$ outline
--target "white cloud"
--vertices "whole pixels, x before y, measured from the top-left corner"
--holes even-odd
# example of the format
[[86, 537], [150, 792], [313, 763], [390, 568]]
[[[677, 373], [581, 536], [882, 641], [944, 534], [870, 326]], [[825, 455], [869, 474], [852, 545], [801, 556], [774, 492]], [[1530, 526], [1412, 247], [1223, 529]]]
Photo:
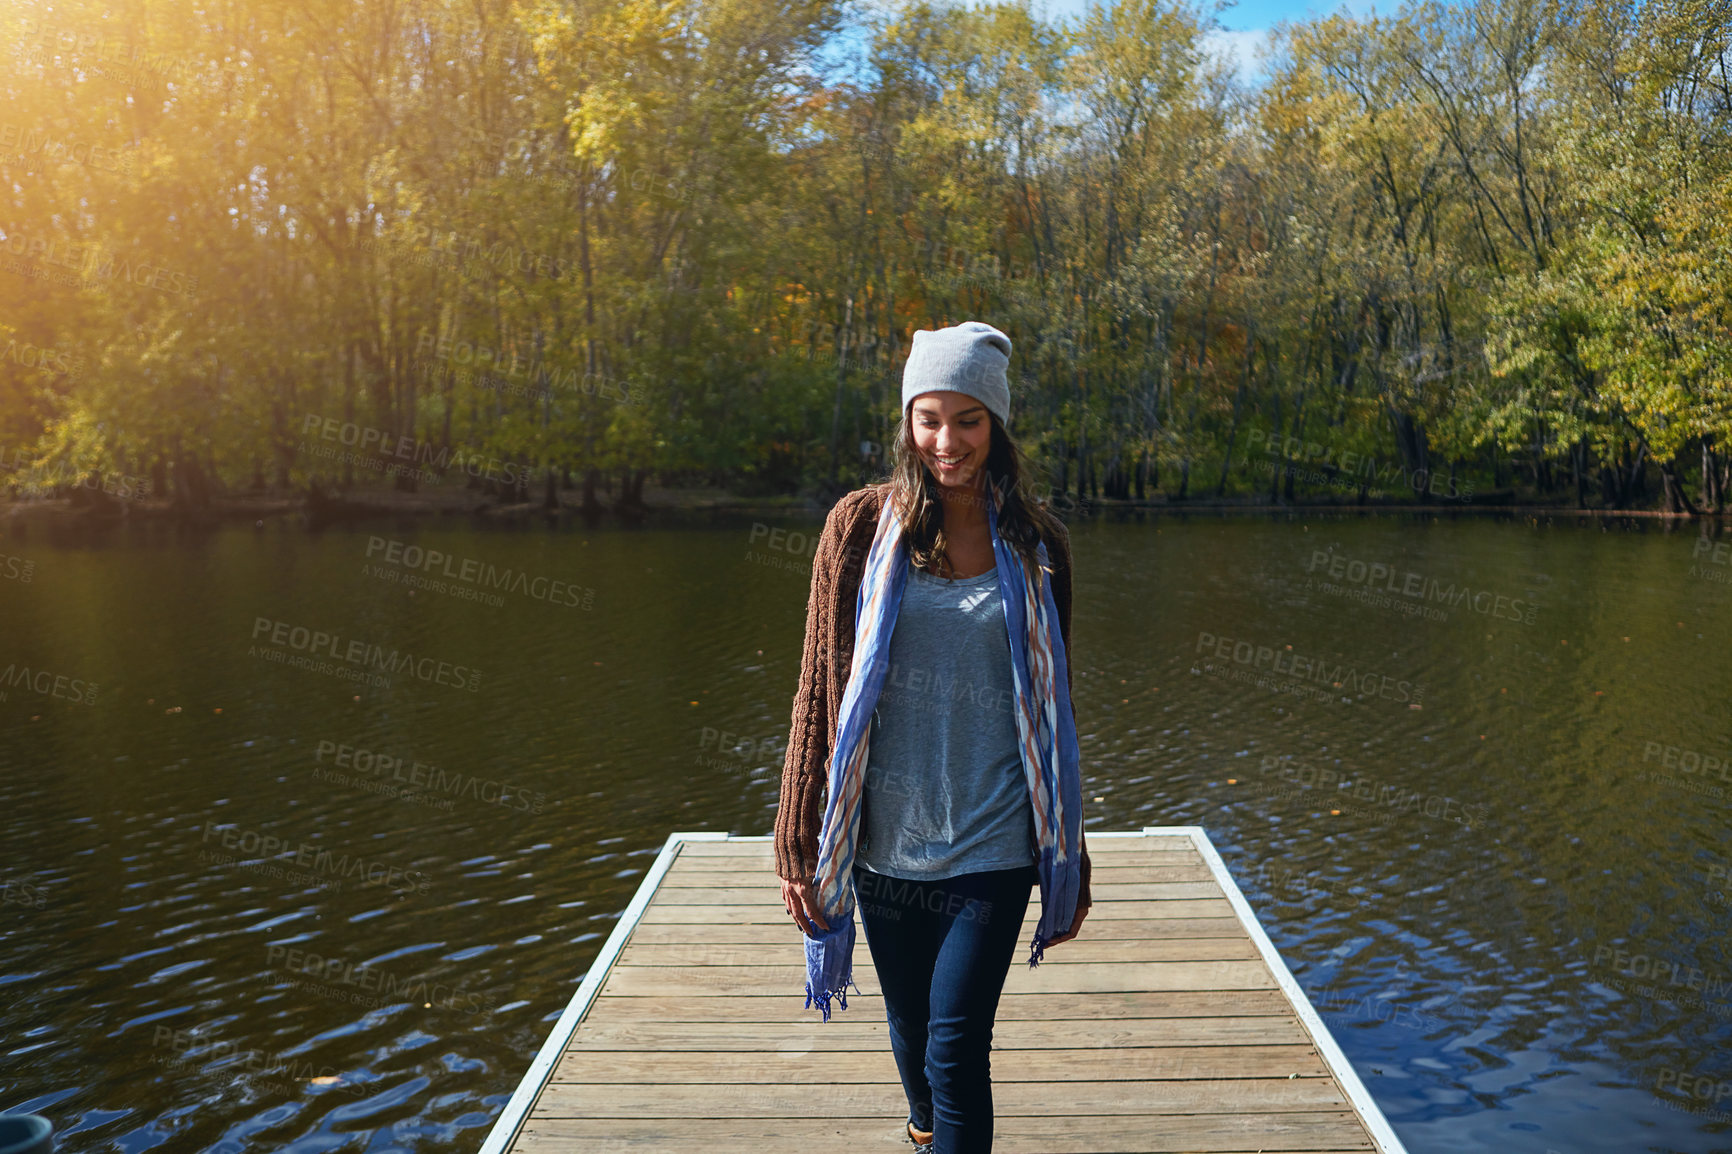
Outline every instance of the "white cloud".
[[1268, 28], [1241, 29], [1226, 29], [1210, 33], [1204, 37], [1203, 46], [1205, 54], [1233, 65], [1243, 83], [1253, 83], [1263, 75], [1264, 66], [1259, 56], [1267, 41]]

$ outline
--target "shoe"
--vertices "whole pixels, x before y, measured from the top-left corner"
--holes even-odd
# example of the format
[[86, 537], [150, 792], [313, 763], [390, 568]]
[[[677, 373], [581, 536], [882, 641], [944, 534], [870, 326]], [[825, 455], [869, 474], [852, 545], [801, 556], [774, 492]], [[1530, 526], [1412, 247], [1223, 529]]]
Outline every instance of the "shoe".
[[931, 1145], [933, 1138], [933, 1132], [919, 1130], [914, 1127], [911, 1121], [907, 1121], [907, 1127], [908, 1135], [912, 1143], [918, 1147]]

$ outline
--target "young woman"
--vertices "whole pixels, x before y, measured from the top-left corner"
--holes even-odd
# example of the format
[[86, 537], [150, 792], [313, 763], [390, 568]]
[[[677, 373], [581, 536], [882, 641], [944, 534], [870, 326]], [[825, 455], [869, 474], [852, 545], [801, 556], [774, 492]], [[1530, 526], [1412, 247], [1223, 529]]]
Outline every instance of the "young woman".
[[786, 908], [806, 937], [807, 997], [829, 1020], [832, 993], [847, 1007], [856, 897], [884, 998], [892, 1048], [909, 1106], [907, 1137], [942, 1154], [990, 1152], [994, 1132], [989, 1051], [997, 1007], [1035, 883], [1041, 886], [1041, 917], [1031, 940], [1031, 966], [1048, 947], [1075, 937], [1090, 902], [1068, 658], [1072, 583], [1068, 537], [1062, 523], [1026, 495], [1017, 446], [1009, 437], [1008, 336], [981, 321], [915, 334], [904, 376], [891, 480], [850, 493], [831, 511], [815, 556], [800, 687], [796, 699], [774, 841]]

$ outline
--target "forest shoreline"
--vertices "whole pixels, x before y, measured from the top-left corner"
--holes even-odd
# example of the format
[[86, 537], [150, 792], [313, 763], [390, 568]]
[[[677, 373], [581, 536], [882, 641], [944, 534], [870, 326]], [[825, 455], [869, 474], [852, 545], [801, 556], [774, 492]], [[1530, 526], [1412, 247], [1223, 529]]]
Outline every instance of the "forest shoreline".
[[[31, 523], [60, 524], [140, 521], [215, 524], [302, 518], [315, 525], [371, 521], [400, 517], [494, 521], [640, 525], [649, 522], [676, 522], [700, 515], [787, 515], [821, 519], [834, 501], [812, 494], [755, 497], [710, 487], [666, 488], [649, 485], [639, 505], [599, 502], [586, 512], [577, 489], [560, 493], [560, 507], [550, 510], [539, 500], [509, 504], [479, 492], [402, 492], [386, 488], [359, 488], [329, 495], [300, 492], [212, 496], [206, 506], [194, 509], [170, 499], [135, 498], [121, 501], [105, 495], [80, 493], [71, 497], [0, 499], [0, 523], [15, 526]], [[1171, 498], [1162, 493], [1144, 499], [1103, 497], [1083, 500], [1064, 494], [1053, 505], [1065, 517], [1134, 513], [1226, 515], [1363, 514], [1425, 514], [1433, 516], [1563, 516], [1691, 521], [1732, 519], [1732, 511], [1670, 512], [1664, 509], [1576, 508], [1572, 503], [1539, 503], [1506, 490], [1469, 500], [1432, 501], [1340, 498], [1321, 497], [1273, 504], [1264, 496]]]

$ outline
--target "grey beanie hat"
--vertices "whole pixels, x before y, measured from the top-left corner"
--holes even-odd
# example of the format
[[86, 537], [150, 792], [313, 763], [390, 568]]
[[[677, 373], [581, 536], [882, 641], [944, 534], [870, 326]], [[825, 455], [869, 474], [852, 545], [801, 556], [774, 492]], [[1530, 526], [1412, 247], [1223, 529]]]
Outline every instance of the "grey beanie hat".
[[936, 330], [918, 330], [914, 333], [903, 376], [902, 404], [905, 414], [911, 401], [921, 394], [933, 391], [957, 391], [980, 400], [1004, 424], [1008, 424], [1010, 401], [1007, 372], [1012, 345], [1008, 335], [985, 322], [969, 321]]

